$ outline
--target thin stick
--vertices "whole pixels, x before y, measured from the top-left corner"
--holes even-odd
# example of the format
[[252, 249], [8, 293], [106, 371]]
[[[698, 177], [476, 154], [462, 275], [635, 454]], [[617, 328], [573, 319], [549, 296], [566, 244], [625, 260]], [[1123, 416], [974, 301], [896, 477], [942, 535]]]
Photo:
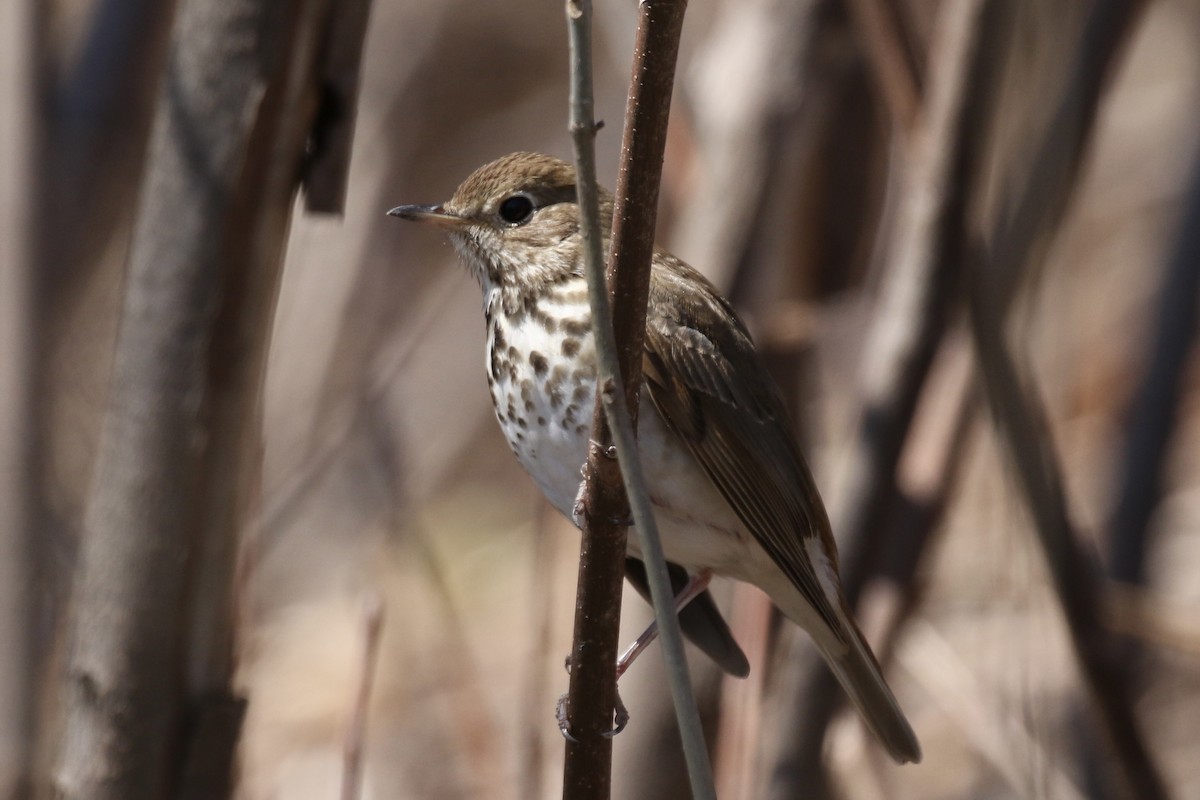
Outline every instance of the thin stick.
[[[620, 574], [624, 529], [601, 520], [619, 505], [600, 505], [606, 493], [599, 471], [610, 472], [605, 422], [615, 443], [621, 478], [641, 541], [694, 798], [715, 798], [708, 758], [688, 672], [668, 574], [637, 451], [634, 422], [641, 382], [641, 363], [657, 201], [674, 73], [685, 3], [642, 1], [614, 216], [613, 259], [609, 277], [618, 314], [610, 313], [609, 290], [603, 275], [603, 247], [595, 174], [590, 55], [590, 4], [583, 0], [567, 3], [572, 52], [571, 130], [575, 151], [582, 231], [599, 371], [594, 439], [601, 444], [590, 448], [584, 509], [585, 557], [588, 540], [615, 528], [621, 549], [605, 548], [613, 561], [604, 572]], [[567, 714], [575, 736], [575, 709], [583, 691], [581, 652], [577, 636]], [[581, 750], [569, 743], [564, 795], [574, 798], [593, 784], [576, 787], [574, 781], [584, 776], [572, 767], [573, 754]], [[586, 620], [583, 614], [585, 580], [589, 559], [582, 557], [577, 635]], [[612, 660], [608, 659], [609, 685], [613, 685]], [[599, 522], [603, 530], [591, 530]]]
[[362, 650], [358, 673], [358, 682], [343, 745], [343, 778], [341, 800], [358, 800], [361, 794], [369, 706], [379, 654], [384, 617], [384, 605], [378, 594], [372, 593], [365, 598], [363, 606]]
[[37, 311], [35, 299], [34, 230], [40, 130], [36, 101], [38, 49], [35, 31], [37, 12], [35, 0], [20, 0], [0, 6], [0, 136], [0, 251], [0, 643], [0, 778], [0, 797], [13, 798], [32, 795], [33, 743], [36, 737], [37, 660], [38, 625], [37, 598], [46, 591], [37, 581], [38, 532], [36, 506], [38, 463], [34, 432], [38, 429], [36, 393]]
[[660, 183], [672, 93], [686, 0], [641, 0], [629, 97], [627, 103], [613, 221], [612, 261], [608, 272], [614, 299], [613, 322], [625, 391], [614, 385], [614, 392], [601, 391], [610, 423], [616, 433], [617, 452], [641, 545], [692, 792], [694, 800], [716, 798], [712, 772], [684, 652], [683, 641], [675, 611], [673, 592], [634, 440], [644, 348], [645, 321]]
[[921, 89], [915, 56], [910, 49], [906, 33], [900, 26], [899, 9], [884, 0], [849, 0], [848, 5], [855, 25], [860, 31], [874, 78], [878, 84], [882, 97], [901, 133], [909, 137], [914, 131], [920, 109]]
[[[615, 521], [627, 513], [617, 462], [605, 456], [612, 442], [599, 395], [593, 413], [592, 442], [586, 463], [582, 534], [569, 687], [565, 712], [570, 737], [566, 744], [563, 786], [563, 798], [607, 800], [611, 793], [612, 726], [616, 697], [616, 663], [627, 530]], [[583, 250], [602, 382], [620, 379], [609, 320], [608, 295], [604, 288], [603, 260], [594, 153], [595, 131], [591, 69], [591, 6], [589, 0], [568, 0], [566, 7], [571, 58], [570, 132], [574, 143]]]
[[534, 520], [534, 541], [531, 562], [530, 586], [532, 637], [524, 671], [521, 706], [519, 710], [521, 735], [517, 783], [520, 798], [539, 798], [543, 797], [543, 776], [547, 750], [543, 730], [544, 701], [548, 701], [546, 687], [550, 685], [549, 664], [547, 658], [553, 638], [552, 609], [556, 607], [553, 581], [548, 579], [555, 561], [556, 544], [559, 540], [551, 523], [558, 515], [539, 492]]
[[1111, 638], [1102, 624], [1103, 597], [1100, 565], [1080, 543], [1071, 519], [1061, 473], [1042, 404], [1023, 376], [1004, 342], [1003, 320], [992, 301], [995, 295], [990, 283], [982, 278], [973, 282], [971, 315], [979, 361], [993, 416], [1016, 467], [1015, 471], [1030, 510], [1067, 623], [1075, 653], [1103, 733], [1111, 747], [1111, 763], [1127, 797], [1149, 800], [1168, 796], [1133, 710], [1133, 698]]
[[1014, 461], [1069, 629], [1076, 657], [1109, 748], [1108, 759], [1127, 796], [1150, 800], [1169, 796], [1132, 708], [1133, 697], [1110, 636], [1100, 622], [1102, 599], [1099, 564], [1077, 539], [1063, 490], [1062, 477], [1037, 392], [1022, 383], [1023, 376], [1003, 339], [1006, 310], [1019, 285], [1018, 276], [1036, 269], [1035, 245], [1055, 229], [1064, 216], [1081, 168], [1104, 87], [1127, 37], [1145, 4], [1144, 0], [1104, 0], [1097, 2], [1087, 18], [1069, 79], [1049, 124], [1034, 146], [1030, 179], [1014, 193], [1018, 201], [1005, 206], [1012, 211], [997, 223], [993, 249], [976, 255], [977, 270], [971, 288], [972, 326], [991, 409]]

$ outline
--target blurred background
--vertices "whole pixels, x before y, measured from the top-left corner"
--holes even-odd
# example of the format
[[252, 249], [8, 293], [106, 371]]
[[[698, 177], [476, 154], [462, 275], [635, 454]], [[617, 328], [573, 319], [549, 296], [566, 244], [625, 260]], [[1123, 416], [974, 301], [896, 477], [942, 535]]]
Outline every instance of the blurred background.
[[[1196, 285], [1200, 137], [1200, 5], [1192, 0], [1145, 1], [1113, 35], [1095, 113], [1083, 112], [1082, 133], [1037, 159], [1088, 53], [1110, 46], [1084, 35], [1104, 2], [1012, 2], [1004, 31], [985, 29], [969, 45], [995, 77], [991, 112], [959, 136], [954, 127], [955, 51], [964, 38], [954, 0], [693, 0], [685, 24], [664, 174], [657, 240], [720, 284], [738, 305], [791, 401], [837, 533], [872, 527], [859, 615], [924, 746], [923, 764], [895, 768], [844, 707], [811, 737], [812, 646], [753, 590], [721, 584], [716, 591], [753, 663], [748, 681], [729, 681], [691, 650], [723, 798], [1074, 798], [1119, 796], [1022, 484], [976, 383], [962, 262], [933, 270], [938, 322], [894, 461], [895, 490], [878, 510], [863, 507], [863, 437], [870, 435], [868, 410], [897, 383], [886, 367], [905, 331], [928, 322], [905, 303], [941, 240], [922, 238], [919, 218], [970, 178], [969, 231], [1001, 251], [1025, 196], [1070, 198], [1029, 241], [1005, 327], [1025, 385], [1045, 406], [1041, 441], [1054, 447], [1079, 549], [1106, 572], [1100, 621], [1120, 644], [1121, 674], [1146, 747], [1172, 797], [1200, 797], [1200, 391], [1194, 348]], [[499, 435], [485, 388], [481, 294], [440, 235], [384, 216], [395, 204], [442, 202], [476, 166], [518, 149], [569, 157], [566, 32], [561, 4], [374, 1], [367, 36], [347, 202], [342, 218], [294, 215], [266, 375], [261, 495], [244, 541], [239, 685], [251, 700], [241, 741], [241, 798], [333, 798], [340, 784], [343, 738], [359, 675], [366, 605], [383, 602], [383, 638], [369, 711], [365, 798], [532, 798], [561, 796], [562, 741], [552, 713], [566, 686], [579, 534], [545, 505]], [[102, 417], [146, 138], [170, 34], [171, 3], [151, 0], [46, 0], [40, 3], [32, 75], [1, 55], [0, 118], [31, 96], [36, 121], [20, 151], [5, 124], [5, 225], [36, 229], [33, 270], [22, 277], [6, 256], [0, 302], [5, 358], [28, 347], [35, 369], [4, 368], [0, 390], [6, 445], [5, 500], [34, 508], [36, 547], [2, 569], [35, 576], [23, 616], [6, 613], [0, 641], [32, 641], [33, 662], [4, 658], [0, 680], [15, 686], [22, 668], [42, 681], [56, 652]], [[616, 798], [686, 797], [686, 781], [657, 647], [621, 681], [632, 723], [615, 741]], [[596, 4], [596, 141], [602, 182], [613, 186], [637, 12], [632, 1]], [[12, 717], [0, 727], [5, 758], [24, 752], [45, 765], [44, 726]], [[935, 176], [947, 148], [975, 152], [970, 175]], [[651, 616], [643, 600], [627, 592], [622, 638], [631, 638]], [[7, 191], [21, 170], [33, 176], [36, 198]]]

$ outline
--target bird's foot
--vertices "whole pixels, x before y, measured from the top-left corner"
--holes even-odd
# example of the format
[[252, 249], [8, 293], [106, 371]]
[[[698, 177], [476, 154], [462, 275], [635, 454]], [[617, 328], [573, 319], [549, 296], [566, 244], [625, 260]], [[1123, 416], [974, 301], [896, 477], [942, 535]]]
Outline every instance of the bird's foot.
[[[586, 490], [588, 482], [585, 474], [579, 485], [577, 493], [572, 509], [572, 519], [577, 528], [582, 529], [587, 509], [587, 502]], [[586, 474], [586, 465], [584, 471]]]
[[[630, 715], [620, 696], [618, 690], [614, 695], [613, 727], [609, 730], [598, 734], [605, 738], [612, 738], [621, 733], [627, 726], [630, 719]], [[576, 744], [580, 742], [571, 732], [567, 709], [568, 695], [564, 694], [557, 700], [555, 715], [560, 733], [568, 741]]]
[[565, 740], [572, 743], [579, 743], [579, 740], [571, 734], [569, 720], [567, 714], [567, 706], [568, 694], [561, 695], [556, 704], [555, 716], [560, 732]]

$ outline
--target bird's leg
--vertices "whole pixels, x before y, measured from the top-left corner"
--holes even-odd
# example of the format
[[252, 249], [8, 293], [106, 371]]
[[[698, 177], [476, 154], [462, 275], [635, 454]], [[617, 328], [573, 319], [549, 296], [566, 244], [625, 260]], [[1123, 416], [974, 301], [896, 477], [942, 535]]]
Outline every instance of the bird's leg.
[[[658, 636], [658, 630], [657, 621], [653, 621], [635, 640], [619, 658], [616, 667], [618, 680], [627, 671], [634, 661]], [[675, 598], [674, 607], [676, 615], [693, 600], [705, 591], [709, 585], [713, 576], [712, 570], [704, 569], [690, 577], [689, 581]]]
[[[630, 716], [619, 694], [619, 680], [637, 658], [658, 636], [657, 622], [652, 622], [647, 628], [619, 658], [616, 667], [617, 689], [615, 693], [614, 728], [600, 735], [610, 738], [622, 732], [628, 723]], [[693, 600], [705, 591], [711, 582], [714, 573], [708, 569], [704, 569], [692, 576], [674, 600], [674, 611], [677, 615]], [[572, 742], [579, 742], [571, 733], [566, 711], [567, 694], [560, 697], [556, 706], [556, 718], [560, 731], [565, 739]], [[565, 665], [569, 673], [571, 665], [568, 655]]]

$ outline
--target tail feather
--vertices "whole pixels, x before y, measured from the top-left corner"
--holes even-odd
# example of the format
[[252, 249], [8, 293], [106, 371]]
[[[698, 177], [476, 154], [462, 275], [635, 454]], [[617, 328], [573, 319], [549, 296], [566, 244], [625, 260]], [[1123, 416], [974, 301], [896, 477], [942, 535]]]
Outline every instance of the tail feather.
[[857, 626], [847, 615], [842, 616], [851, 646], [837, 653], [823, 646], [820, 649], [832, 671], [853, 702], [867, 725], [897, 763], [921, 762], [922, 754], [918, 740], [885, 680], [877, 661]]

